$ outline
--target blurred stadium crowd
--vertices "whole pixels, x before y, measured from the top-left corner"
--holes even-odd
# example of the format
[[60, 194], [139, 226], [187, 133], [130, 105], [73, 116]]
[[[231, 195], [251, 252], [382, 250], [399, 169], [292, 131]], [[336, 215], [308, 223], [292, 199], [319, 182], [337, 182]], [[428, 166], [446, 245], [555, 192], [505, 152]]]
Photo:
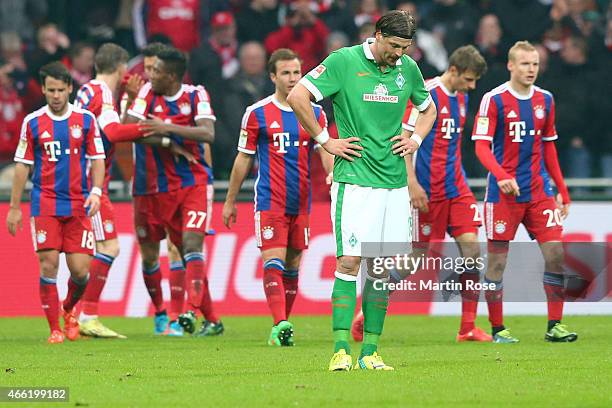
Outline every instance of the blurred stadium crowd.
[[[206, 86], [217, 117], [214, 153], [216, 179], [227, 179], [233, 163], [242, 115], [246, 107], [274, 91], [266, 70], [267, 55], [279, 47], [291, 48], [301, 55], [304, 74], [335, 49], [361, 42], [372, 35], [375, 21], [388, 9], [408, 9], [416, 16], [418, 24], [415, 45], [409, 49], [409, 55], [418, 63], [426, 79], [444, 71], [449, 54], [460, 45], [476, 44], [486, 59], [490, 69], [470, 96], [470, 112], [466, 132], [470, 132], [477, 104], [483, 94], [508, 78], [506, 67], [507, 50], [516, 40], [528, 40], [535, 44], [540, 54], [540, 75], [537, 83], [555, 94], [561, 163], [566, 177], [612, 177], [612, 127], [609, 121], [612, 110], [612, 84], [610, 80], [612, 48], [612, 4], [607, 0], [194, 0], [1, 0], [0, 5], [0, 168], [10, 166], [18, 139], [22, 119], [26, 114], [44, 104], [37, 78], [38, 69], [47, 62], [60, 59], [69, 67], [75, 82], [74, 90], [94, 77], [93, 60], [97, 46], [110, 40], [129, 50], [133, 56], [130, 66], [136, 71], [142, 59], [138, 51], [151, 41], [168, 42], [189, 54], [188, 81]], [[472, 143], [463, 143], [466, 172], [470, 178], [486, 174], [475, 158]], [[326, 111], [331, 120], [330, 133], [334, 132], [332, 111], [328, 103]]]

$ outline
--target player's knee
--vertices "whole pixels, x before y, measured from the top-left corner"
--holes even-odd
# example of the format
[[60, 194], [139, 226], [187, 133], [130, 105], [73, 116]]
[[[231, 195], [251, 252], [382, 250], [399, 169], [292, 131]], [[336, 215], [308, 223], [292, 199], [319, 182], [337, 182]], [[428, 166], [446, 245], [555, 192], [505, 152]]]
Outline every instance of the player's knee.
[[96, 247], [97, 252], [116, 258], [120, 255], [120, 250], [119, 243], [117, 239], [108, 240], [97, 242]]
[[356, 276], [359, 270], [361, 258], [360, 257], [342, 256], [337, 259], [336, 266], [338, 272], [351, 275]]
[[564, 259], [564, 255], [563, 248], [561, 244], [555, 245], [548, 248], [544, 255], [546, 267], [546, 270], [551, 271], [557, 271], [562, 269]]
[[41, 259], [40, 262], [40, 272], [41, 276], [47, 277], [50, 278], [56, 278], [58, 270], [58, 263], [54, 262], [53, 260], [47, 259]]
[[203, 241], [204, 237], [203, 234], [195, 233], [186, 233], [183, 237], [183, 254], [195, 252], [203, 252]]
[[142, 263], [147, 267], [151, 267], [155, 265], [158, 261], [159, 257], [159, 248], [148, 245], [141, 245], [141, 251]]

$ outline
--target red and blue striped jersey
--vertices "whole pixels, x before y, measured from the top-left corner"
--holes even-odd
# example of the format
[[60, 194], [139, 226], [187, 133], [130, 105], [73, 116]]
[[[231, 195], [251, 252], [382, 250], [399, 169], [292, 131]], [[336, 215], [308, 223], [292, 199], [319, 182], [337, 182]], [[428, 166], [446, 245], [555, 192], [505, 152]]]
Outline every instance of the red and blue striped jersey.
[[32, 176], [31, 209], [31, 216], [86, 216], [86, 210], [83, 206], [90, 189], [87, 159], [105, 159], [104, 148], [99, 133], [95, 117], [88, 111], [80, 109], [68, 104], [68, 111], [60, 117], [54, 115], [46, 105], [26, 116], [21, 129], [20, 141], [15, 154], [15, 161], [33, 166]]
[[[288, 107], [283, 106], [271, 95], [247, 108], [242, 120], [241, 131], [238, 146], [238, 151], [252, 155], [256, 153], [259, 165], [255, 188], [255, 211], [271, 211], [289, 215], [306, 214], [310, 213], [311, 199], [310, 161], [316, 143], [300, 125], [294, 112]], [[327, 118], [321, 106], [312, 104], [315, 115], [322, 129], [327, 127]]]
[[[205, 144], [185, 139], [177, 135], [171, 134], [173, 141], [182, 146], [197, 158], [197, 163], [190, 163], [182, 156], [177, 162], [169, 149], [135, 143], [134, 148], [135, 163], [133, 189], [133, 195], [145, 195], [173, 191], [195, 185], [206, 185], [208, 180], [204, 154]], [[196, 120], [203, 119], [217, 120], [212, 110], [208, 94], [202, 86], [195, 86], [183, 84], [177, 94], [169, 97], [155, 94], [151, 88], [151, 84], [147, 83], [141, 89], [138, 96], [128, 110], [128, 114], [142, 120], [146, 119], [149, 113], [167, 122], [185, 126], [196, 126]]]
[[81, 86], [76, 96], [74, 106], [87, 110], [93, 113], [97, 119], [100, 130], [106, 156], [105, 163], [105, 175], [103, 189], [108, 194], [108, 189], [114, 153], [114, 144], [109, 141], [104, 132], [104, 128], [111, 123], [120, 123], [120, 119], [118, 113], [118, 108], [113, 96], [112, 92], [105, 82], [96, 80], [92, 80]]
[[[553, 195], [550, 178], [544, 164], [544, 142], [554, 141], [558, 138], [555, 126], [555, 106], [553, 96], [550, 92], [533, 85], [529, 95], [523, 97], [512, 90], [509, 83], [505, 83], [483, 95], [472, 136], [472, 140], [487, 140], [492, 142], [494, 155], [497, 161], [506, 172], [516, 179], [521, 194], [515, 198], [516, 202], [526, 202], [537, 201]], [[485, 202], [499, 202], [500, 191], [495, 177], [489, 172]]]
[[[438, 201], [447, 200], [471, 193], [462, 163], [461, 146], [461, 140], [465, 122], [468, 99], [467, 94], [460, 92], [451, 93], [442, 83], [439, 76], [425, 81], [425, 85], [431, 96], [437, 108], [437, 117], [430, 132], [420, 146], [414, 159], [415, 170], [418, 182], [426, 192], [430, 201]], [[416, 115], [412, 114], [413, 106], [411, 102], [407, 106], [403, 127], [413, 131]]]

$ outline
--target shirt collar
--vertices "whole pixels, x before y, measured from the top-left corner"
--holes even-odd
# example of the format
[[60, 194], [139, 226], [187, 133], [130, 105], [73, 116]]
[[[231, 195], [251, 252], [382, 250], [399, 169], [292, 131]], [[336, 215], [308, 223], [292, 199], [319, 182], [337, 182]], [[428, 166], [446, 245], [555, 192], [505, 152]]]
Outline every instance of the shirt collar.
[[178, 100], [184, 91], [184, 84], [181, 84], [181, 85], [178, 91], [175, 95], [169, 96], [164, 96], [164, 98], [166, 101], [173, 102]]
[[60, 116], [53, 114], [48, 104], [45, 107], [47, 115], [53, 120], [58, 121], [67, 120], [65, 119], [69, 118], [73, 110], [72, 104], [68, 103], [67, 111], [62, 115]]
[[[375, 60], [374, 56], [371, 50], [369, 45], [375, 42], [376, 38], [370, 37], [372, 38], [367, 38], [365, 42], [362, 45], [363, 51], [367, 59], [376, 61]], [[402, 64], [402, 60], [401, 58], [397, 60], [396, 65], [397, 66], [403, 65]]]

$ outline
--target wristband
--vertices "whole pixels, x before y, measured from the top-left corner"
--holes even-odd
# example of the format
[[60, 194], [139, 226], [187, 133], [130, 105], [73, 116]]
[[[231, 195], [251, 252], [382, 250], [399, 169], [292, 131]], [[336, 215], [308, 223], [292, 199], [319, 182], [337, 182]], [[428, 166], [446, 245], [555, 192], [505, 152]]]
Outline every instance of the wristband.
[[422, 142], [422, 138], [417, 134], [415, 133], [414, 132], [410, 138], [411, 140], [415, 141], [418, 145], [420, 147]]
[[325, 144], [330, 138], [329, 134], [327, 130], [328, 129], [323, 129], [323, 131], [318, 135], [314, 138], [317, 142], [321, 145]]
[[90, 192], [91, 195], [96, 195], [100, 197], [101, 197], [102, 193], [102, 192], [101, 188], [97, 187], [93, 187]]
[[165, 148], [169, 147], [171, 143], [171, 139], [168, 137], [164, 137], [166, 136], [162, 137], [161, 142], [162, 147], [166, 147]]

